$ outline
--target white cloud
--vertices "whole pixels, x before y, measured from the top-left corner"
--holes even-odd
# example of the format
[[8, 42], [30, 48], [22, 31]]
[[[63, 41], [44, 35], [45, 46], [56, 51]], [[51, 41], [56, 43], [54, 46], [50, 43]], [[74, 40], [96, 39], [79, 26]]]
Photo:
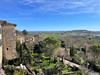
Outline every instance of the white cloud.
[[26, 5], [34, 8], [32, 9], [38, 11], [36, 10], [40, 10], [41, 12], [41, 10], [46, 11], [50, 11], [58, 13], [67, 14], [72, 14], [87, 13], [100, 13], [100, 0], [23, 0], [21, 3], [24, 5]]

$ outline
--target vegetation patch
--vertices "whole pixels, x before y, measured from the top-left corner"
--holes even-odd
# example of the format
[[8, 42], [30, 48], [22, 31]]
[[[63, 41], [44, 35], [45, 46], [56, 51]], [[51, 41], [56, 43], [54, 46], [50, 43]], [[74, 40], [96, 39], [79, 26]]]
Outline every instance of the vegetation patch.
[[23, 69], [18, 68], [10, 65], [6, 65], [5, 70], [6, 70], [8, 75], [29, 75], [28, 71]]

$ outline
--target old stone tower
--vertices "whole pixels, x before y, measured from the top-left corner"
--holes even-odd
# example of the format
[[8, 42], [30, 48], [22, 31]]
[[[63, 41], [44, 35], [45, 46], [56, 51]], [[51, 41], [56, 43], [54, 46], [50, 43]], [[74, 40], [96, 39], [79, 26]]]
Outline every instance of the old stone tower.
[[7, 21], [1, 21], [0, 19], [0, 66], [2, 63], [2, 56], [3, 56], [8, 60], [12, 60], [10, 59], [16, 58], [17, 54], [16, 53], [16, 34], [15, 29], [16, 25], [11, 23], [5, 22]]

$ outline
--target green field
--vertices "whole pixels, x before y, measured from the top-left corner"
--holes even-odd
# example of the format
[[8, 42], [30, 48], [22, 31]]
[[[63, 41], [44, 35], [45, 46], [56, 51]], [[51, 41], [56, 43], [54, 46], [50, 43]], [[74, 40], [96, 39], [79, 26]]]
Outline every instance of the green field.
[[56, 38], [64, 37], [65, 35], [58, 34], [54, 33], [50, 34], [51, 33], [45, 33], [41, 35], [45, 38], [46, 38], [50, 36], [52, 36]]

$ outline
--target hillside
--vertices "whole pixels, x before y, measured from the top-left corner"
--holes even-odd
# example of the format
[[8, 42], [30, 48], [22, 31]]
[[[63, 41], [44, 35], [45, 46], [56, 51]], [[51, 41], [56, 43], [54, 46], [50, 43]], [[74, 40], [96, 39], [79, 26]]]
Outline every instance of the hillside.
[[35, 32], [31, 32], [33, 31], [29, 32], [29, 35], [34, 36], [34, 35], [38, 35], [44, 38], [44, 39], [50, 36], [52, 36], [56, 38], [65, 42], [67, 46], [69, 46], [73, 44], [76, 46], [93, 45], [91, 44], [100, 43], [100, 32], [93, 31], [83, 30], [74, 30], [70, 31], [49, 31], [45, 32], [47, 31]]
[[39, 35], [44, 37], [45, 38], [49, 36], [53, 36], [57, 38], [63, 37], [67, 35], [71, 35], [80, 36], [100, 36], [100, 32], [99, 31], [95, 31], [81, 30], [73, 30], [71, 31], [43, 31], [39, 32], [31, 31], [30, 30], [29, 35]]

